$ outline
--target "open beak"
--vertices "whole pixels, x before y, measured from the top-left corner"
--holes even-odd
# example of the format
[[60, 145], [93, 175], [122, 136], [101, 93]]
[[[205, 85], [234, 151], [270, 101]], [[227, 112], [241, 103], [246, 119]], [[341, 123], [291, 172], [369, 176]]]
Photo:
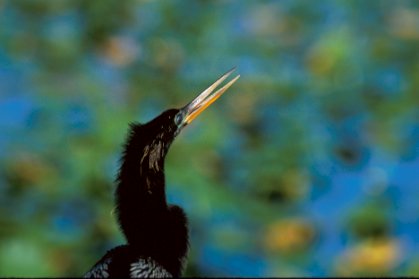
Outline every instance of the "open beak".
[[222, 76], [210, 86], [196, 97], [193, 101], [181, 109], [183, 115], [182, 126], [185, 126], [191, 122], [202, 112], [220, 97], [232, 84], [236, 82], [240, 75], [238, 75], [222, 87], [214, 92], [215, 89], [234, 72], [236, 68], [233, 68]]

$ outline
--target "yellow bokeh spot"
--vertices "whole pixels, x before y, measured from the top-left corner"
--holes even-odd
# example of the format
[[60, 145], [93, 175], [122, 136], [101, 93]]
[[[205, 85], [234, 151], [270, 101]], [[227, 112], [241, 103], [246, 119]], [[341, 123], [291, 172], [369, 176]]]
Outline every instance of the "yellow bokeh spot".
[[380, 240], [373, 240], [365, 242], [347, 250], [338, 260], [337, 271], [339, 275], [346, 276], [371, 273], [378, 274], [383, 274], [395, 268], [400, 261], [401, 251], [400, 243], [395, 240], [386, 240], [382, 239]]
[[282, 220], [274, 223], [267, 228], [264, 244], [267, 249], [271, 251], [275, 251], [283, 253], [289, 253], [303, 249], [309, 245], [312, 241], [314, 237], [315, 232], [313, 226], [305, 220], [296, 218], [297, 219], [292, 219]]

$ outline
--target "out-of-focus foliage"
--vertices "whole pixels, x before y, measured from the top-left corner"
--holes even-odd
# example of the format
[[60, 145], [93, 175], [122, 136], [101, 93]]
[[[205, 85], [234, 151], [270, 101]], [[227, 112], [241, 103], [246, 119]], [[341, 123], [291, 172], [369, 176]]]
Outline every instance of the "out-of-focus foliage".
[[124, 242], [114, 222], [112, 196], [120, 151], [129, 122], [149, 120], [165, 109], [184, 105], [225, 71], [236, 65], [242, 77], [228, 92], [180, 135], [172, 147], [166, 162], [169, 200], [185, 208], [191, 224], [191, 247], [186, 276], [296, 276], [419, 275], [419, 4], [415, 1], [116, 1], [109, 0], [49, 1], [14, 0], [0, 3], [0, 276], [80, 276], [110, 248]]

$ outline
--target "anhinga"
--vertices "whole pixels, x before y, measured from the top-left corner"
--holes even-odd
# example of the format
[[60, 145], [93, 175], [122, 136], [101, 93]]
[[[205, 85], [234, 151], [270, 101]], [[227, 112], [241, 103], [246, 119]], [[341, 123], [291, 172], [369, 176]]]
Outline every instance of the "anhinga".
[[188, 225], [187, 218], [184, 212], [179, 206], [166, 204], [165, 188], [164, 161], [171, 144], [180, 131], [216, 100], [238, 79], [239, 75], [213, 93], [216, 88], [235, 70], [231, 69], [191, 102], [181, 109], [169, 109], [146, 124], [135, 123], [131, 125], [129, 134], [124, 149], [120, 168], [117, 179], [117, 188], [115, 193], [117, 220], [128, 244], [116, 247], [110, 250], [86, 273], [84, 277], [179, 277], [185, 264], [188, 247]]

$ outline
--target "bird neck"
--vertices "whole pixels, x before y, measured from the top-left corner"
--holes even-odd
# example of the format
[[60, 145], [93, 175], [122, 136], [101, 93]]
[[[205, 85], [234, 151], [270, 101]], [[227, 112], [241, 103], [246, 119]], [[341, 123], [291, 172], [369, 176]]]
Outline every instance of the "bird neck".
[[151, 257], [162, 265], [175, 276], [180, 276], [188, 246], [188, 228], [186, 215], [180, 207], [167, 204], [165, 192], [164, 160], [170, 144], [162, 140], [159, 136], [149, 139], [151, 133], [146, 133], [147, 129], [140, 125], [132, 125], [125, 147], [117, 180], [118, 185], [115, 193], [118, 223], [130, 247], [139, 255]]
[[117, 214], [119, 224], [126, 238], [129, 243], [140, 241], [149, 231], [149, 226], [153, 227], [153, 223], [166, 213], [167, 207], [165, 192], [164, 159], [166, 150], [162, 142], [157, 138], [149, 139], [142, 126], [138, 124], [133, 124], [124, 148], [120, 169], [117, 180], [116, 198]]

